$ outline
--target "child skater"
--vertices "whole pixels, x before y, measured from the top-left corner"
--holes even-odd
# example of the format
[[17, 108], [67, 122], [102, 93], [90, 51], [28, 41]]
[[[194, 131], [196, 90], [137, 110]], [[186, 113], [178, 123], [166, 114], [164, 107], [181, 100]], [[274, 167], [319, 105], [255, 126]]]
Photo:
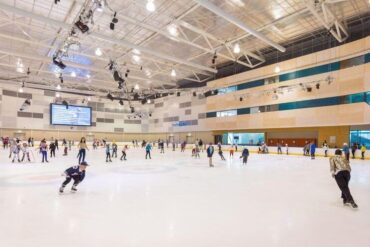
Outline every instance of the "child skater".
[[106, 162], [112, 162], [111, 157], [111, 155], [110, 150], [111, 150], [109, 142], [108, 144], [107, 142], [105, 146], [106, 150]]
[[9, 157], [10, 159], [13, 154], [12, 164], [13, 162], [14, 164], [14, 162], [17, 157], [18, 162], [20, 162], [19, 154], [20, 150], [20, 145], [18, 144], [14, 141], [14, 143], [13, 141], [10, 147], [10, 153]]
[[86, 167], [88, 166], [87, 162], [83, 161], [77, 166], [74, 166], [67, 169], [66, 169], [62, 175], [64, 176], [65, 174], [66, 178], [66, 179], [62, 184], [59, 190], [60, 193], [64, 193], [64, 189], [69, 182], [73, 179], [74, 181], [73, 185], [71, 189], [72, 192], [76, 192], [77, 190], [76, 186], [84, 180]]
[[128, 147], [126, 144], [122, 150], [122, 155], [120, 159], [121, 161], [124, 160], [128, 160], [126, 158]]
[[27, 158], [29, 162], [31, 161], [30, 158], [28, 145], [27, 143], [23, 143], [22, 148], [21, 146], [22, 153], [22, 157], [21, 161], [23, 162], [25, 157], [27, 157]]
[[194, 154], [195, 158], [200, 158], [200, 149], [198, 144], [196, 144], [195, 147], [195, 153]]
[[243, 165], [246, 165], [247, 163], [247, 162], [249, 155], [249, 149], [248, 151], [247, 147], [245, 147], [242, 152], [242, 156], [239, 158], [243, 158]]
[[112, 144], [112, 158], [117, 158], [117, 153], [118, 147], [116, 143], [114, 141]]

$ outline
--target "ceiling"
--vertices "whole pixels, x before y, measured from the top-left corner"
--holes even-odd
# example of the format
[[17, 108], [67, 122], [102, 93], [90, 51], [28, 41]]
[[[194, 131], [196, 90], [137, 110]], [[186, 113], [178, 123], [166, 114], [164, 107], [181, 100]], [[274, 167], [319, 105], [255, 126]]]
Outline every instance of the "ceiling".
[[[77, 91], [101, 93], [107, 91], [118, 91], [117, 84], [107, 66], [110, 60], [115, 61], [121, 74], [129, 72], [125, 81], [130, 88], [137, 84], [141, 90], [172, 88], [178, 87], [177, 82], [201, 83], [214, 77], [217, 67], [228, 62], [232, 62], [250, 68], [266, 63], [265, 54], [275, 50], [280, 45], [326, 28], [331, 30], [333, 38], [345, 40], [347, 29], [346, 20], [362, 15], [370, 11], [369, 0], [230, 0], [186, 0], [152, 0], [156, 7], [154, 12], [147, 11], [147, 0], [106, 0], [108, 4], [102, 12], [94, 11], [94, 25], [90, 25], [90, 33], [78, 34], [79, 48], [70, 49], [64, 60], [67, 67], [62, 71], [64, 82], [62, 87]], [[65, 41], [85, 5], [94, 1], [104, 0], [61, 0], [56, 4], [51, 0], [0, 0], [0, 83], [24, 83], [28, 85], [53, 88], [60, 83], [59, 71], [52, 61], [52, 57]], [[115, 30], [110, 30], [109, 26], [114, 15], [110, 9], [117, 11], [118, 22], [115, 26]], [[240, 53], [233, 53], [236, 43], [240, 48]], [[102, 52], [101, 56], [95, 55], [98, 47]], [[170, 75], [174, 69], [176, 76]], [[269, 40], [268, 44], [261, 39]]]

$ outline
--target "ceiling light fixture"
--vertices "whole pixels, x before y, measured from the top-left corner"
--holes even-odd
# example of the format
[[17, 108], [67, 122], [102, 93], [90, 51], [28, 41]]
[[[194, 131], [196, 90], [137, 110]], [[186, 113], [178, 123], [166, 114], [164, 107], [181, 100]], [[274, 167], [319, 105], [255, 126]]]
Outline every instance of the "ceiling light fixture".
[[99, 47], [97, 49], [96, 47], [95, 54], [95, 55], [100, 56], [102, 56], [103, 52], [102, 51]]
[[71, 73], [71, 77], [76, 77], [76, 75], [75, 71], [72, 71]]
[[91, 101], [91, 97], [90, 96], [86, 99], [89, 101]]
[[154, 5], [154, 0], [148, 0], [146, 5], [146, 9], [150, 12], [154, 12], [156, 8], [155, 3]]
[[58, 84], [56, 87], [57, 90], [61, 90], [61, 86]]
[[235, 54], [239, 54], [241, 50], [240, 51], [240, 47], [238, 43], [237, 42], [234, 46], [233, 51]]
[[167, 29], [170, 34], [171, 35], [177, 37], [175, 36], [179, 36], [178, 35], [177, 25], [176, 24], [170, 24], [167, 28]]
[[55, 95], [58, 99], [60, 97], [60, 93], [57, 92]]
[[280, 73], [281, 70], [279, 66], [277, 66], [279, 65], [275, 66], [274, 72], [276, 73]]
[[176, 77], [176, 73], [175, 69], [172, 69], [171, 74], [172, 77]]
[[20, 87], [18, 90], [19, 93], [23, 93], [24, 92], [23, 87]]
[[139, 90], [139, 88], [140, 88], [138, 84], [135, 84], [134, 88], [135, 90]]

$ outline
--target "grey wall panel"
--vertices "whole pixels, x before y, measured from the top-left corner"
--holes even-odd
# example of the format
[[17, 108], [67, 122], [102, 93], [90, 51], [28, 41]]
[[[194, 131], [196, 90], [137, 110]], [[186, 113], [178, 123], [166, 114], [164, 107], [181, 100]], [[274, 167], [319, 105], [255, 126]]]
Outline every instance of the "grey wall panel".
[[165, 103], [162, 102], [154, 104], [155, 109], [156, 108], [162, 107], [165, 105], [163, 104]]
[[182, 108], [191, 107], [191, 102], [183, 102], [185, 103], [180, 103], [179, 106], [179, 108]]
[[198, 115], [198, 119], [205, 119], [206, 117], [206, 113], [199, 113]]
[[185, 115], [191, 115], [191, 109], [186, 109], [185, 111]]
[[128, 124], [141, 124], [141, 120], [135, 120], [127, 119], [123, 121], [125, 122], [123, 123]]
[[35, 118], [43, 119], [43, 114], [41, 113], [34, 113], [32, 114], [34, 119]]
[[46, 96], [55, 97], [55, 92], [53, 91], [48, 90], [44, 90], [44, 95]]
[[112, 119], [106, 118], [105, 121], [105, 123], [114, 123], [114, 119]]
[[8, 90], [3, 90], [3, 95], [15, 97], [17, 97], [17, 92]]
[[114, 132], [124, 133], [122, 132], [124, 132], [124, 128], [114, 128]]
[[103, 118], [97, 118], [96, 121], [98, 123], [104, 123], [105, 121], [105, 119]]
[[17, 112], [17, 116], [20, 117], [32, 118], [32, 112]]
[[28, 93], [18, 93], [18, 96], [19, 98], [32, 99], [32, 94]]

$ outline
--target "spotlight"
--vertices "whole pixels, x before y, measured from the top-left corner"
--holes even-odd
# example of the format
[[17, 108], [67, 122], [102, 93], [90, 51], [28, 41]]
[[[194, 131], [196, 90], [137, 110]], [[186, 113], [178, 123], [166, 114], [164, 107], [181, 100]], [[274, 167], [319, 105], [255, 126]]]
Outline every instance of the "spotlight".
[[135, 84], [134, 88], [135, 90], [139, 90], [139, 85], [137, 84]]
[[148, 0], [147, 4], [146, 5], [146, 9], [150, 12], [154, 12], [156, 8], [154, 2], [154, 0]]
[[315, 85], [317, 87], [315, 88], [319, 90], [320, 88], [320, 83], [318, 83]]
[[238, 43], [237, 42], [234, 46], [233, 51], [235, 54], [239, 54], [241, 50], [240, 51], [240, 47]]
[[152, 115], [152, 113], [149, 113], [149, 117], [153, 116]]
[[142, 99], [141, 102], [142, 106], [143, 105], [147, 103], [147, 100], [146, 99]]
[[91, 101], [91, 97], [90, 96], [86, 99], [89, 101]]
[[[96, 47], [95, 54], [95, 55], [99, 56], [103, 56], [101, 55], [103, 54], [101, 49], [98, 47], [97, 49]], [[112, 70], [111, 68], [110, 70]]]
[[151, 100], [149, 99], [147, 99], [147, 103], [150, 104], [151, 102]]
[[131, 113], [135, 113], [135, 108], [134, 107], [130, 107]]
[[193, 92], [193, 96], [196, 97], [197, 96], [196, 92]]
[[243, 97], [240, 97], [239, 100], [242, 101], [243, 101]]
[[62, 69], [62, 70], [66, 68], [66, 65], [62, 62], [61, 58], [56, 57], [58, 56], [53, 56], [53, 63], [61, 69]]
[[81, 17], [80, 18], [75, 24], [75, 26], [83, 33], [87, 33], [85, 32], [89, 31], [89, 27], [84, 23], [82, 22]]
[[113, 18], [110, 24], [110, 29], [113, 30], [115, 29], [115, 24], [119, 23], [118, 22], [118, 19], [116, 18], [117, 12], [115, 12], [113, 16]]
[[123, 106], [124, 104], [124, 102], [121, 98], [119, 101], [119, 104]]
[[24, 111], [27, 107], [31, 105], [31, 100], [30, 99], [26, 99], [22, 105], [21, 106], [19, 110], [20, 111]]
[[57, 90], [61, 90], [61, 86], [58, 84], [56, 87]]
[[182, 94], [180, 92], [177, 92], [177, 97], [178, 97]]
[[76, 75], [75, 71], [72, 71], [71, 73], [71, 77], [76, 77]]
[[312, 92], [312, 87], [307, 87], [306, 90], [307, 88], [307, 92]]
[[277, 65], [274, 70], [275, 73], [280, 73], [281, 70], [279, 66]]
[[107, 98], [111, 100], [112, 102], [114, 99], [114, 98], [112, 94], [110, 93], [108, 93], [107, 96]]
[[24, 92], [23, 87], [20, 87], [18, 90], [19, 93], [23, 93]]
[[59, 98], [60, 97], [60, 93], [58, 91], [55, 95], [55, 97]]

